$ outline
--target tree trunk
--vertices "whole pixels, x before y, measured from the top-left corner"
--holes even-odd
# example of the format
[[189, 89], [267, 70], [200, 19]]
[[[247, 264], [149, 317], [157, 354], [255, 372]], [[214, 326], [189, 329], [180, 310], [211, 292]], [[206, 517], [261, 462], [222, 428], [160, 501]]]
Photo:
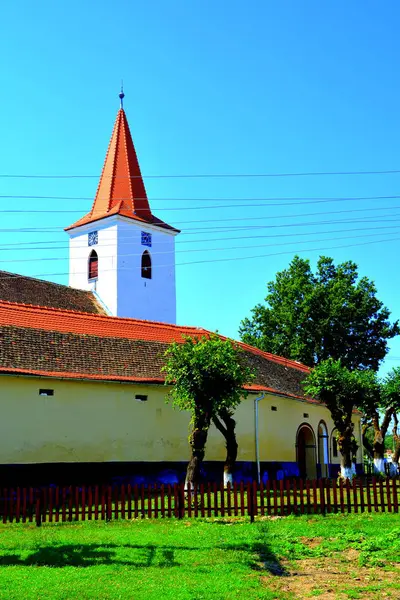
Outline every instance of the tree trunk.
[[[224, 465], [224, 486], [226, 487], [229, 482], [232, 486], [233, 480], [233, 473], [237, 457], [238, 447], [235, 431], [236, 423], [231, 414], [228, 410], [224, 410], [219, 413], [220, 414], [212, 419], [217, 429], [222, 433], [225, 438], [226, 448], [226, 457]], [[224, 426], [221, 422], [220, 419], [222, 419]]]
[[340, 464], [341, 468], [341, 477], [344, 479], [352, 479], [355, 475], [355, 467], [352, 458], [352, 454], [354, 451], [354, 447], [353, 426], [351, 422], [350, 424], [342, 426], [339, 432], [338, 443], [338, 447], [341, 454], [341, 460]]
[[392, 416], [393, 410], [390, 408], [386, 410], [381, 427], [379, 423], [379, 416], [378, 411], [374, 413], [372, 420], [374, 431], [373, 452], [374, 466], [375, 472], [385, 474], [385, 463], [384, 459], [385, 445], [385, 438], [390, 421]]
[[371, 422], [367, 422], [362, 424], [362, 440], [364, 448], [367, 453], [372, 460], [373, 458], [373, 446], [368, 439], [366, 434], [368, 429], [372, 426]]
[[393, 437], [395, 446], [394, 447], [394, 453], [392, 457], [393, 475], [397, 474], [399, 468], [400, 454], [400, 436], [398, 432], [398, 419], [397, 414], [395, 411], [393, 414], [394, 425], [393, 428]]
[[199, 483], [201, 466], [205, 455], [205, 449], [210, 421], [209, 417], [203, 417], [205, 418], [197, 419], [190, 436], [189, 441], [191, 448], [191, 455], [187, 469], [185, 484], [186, 489], [189, 485], [192, 489], [195, 484]]

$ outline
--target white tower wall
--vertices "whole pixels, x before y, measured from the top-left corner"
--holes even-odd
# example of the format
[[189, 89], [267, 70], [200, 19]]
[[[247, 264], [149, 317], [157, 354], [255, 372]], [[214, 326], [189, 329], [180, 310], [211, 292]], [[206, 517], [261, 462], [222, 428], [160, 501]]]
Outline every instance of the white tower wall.
[[[111, 218], [103, 222], [93, 223], [79, 227], [69, 232], [70, 238], [69, 246], [70, 252], [69, 285], [79, 289], [90, 290], [96, 293], [111, 315], [117, 315], [117, 224], [110, 222]], [[88, 280], [89, 256], [94, 249], [98, 256], [98, 263], [99, 271], [97, 280]], [[88, 246], [88, 234], [93, 231], [98, 231], [98, 243], [92, 246]]]
[[[117, 298], [117, 316], [127, 316], [135, 318], [159, 321], [176, 324], [175, 249], [175, 232], [166, 230], [147, 224], [136, 223], [125, 218], [118, 226], [118, 265]], [[152, 267], [152, 275], [151, 279], [142, 278], [141, 269], [142, 253], [147, 250], [150, 254]], [[151, 233], [151, 247], [146, 246], [141, 243], [141, 232]]]
[[[69, 285], [76, 288], [94, 291], [108, 312], [114, 316], [160, 321], [170, 323], [176, 323], [175, 245], [175, 231], [167, 230], [145, 223], [141, 223], [118, 215], [69, 230], [70, 240], [70, 254]], [[98, 254], [98, 276], [96, 280], [88, 280], [88, 262], [92, 249]], [[150, 253], [152, 266], [152, 278], [148, 279], [142, 277], [141, 266], [142, 253], [146, 250]], [[98, 231], [98, 243], [92, 246], [88, 246], [88, 233]], [[141, 232], [151, 233], [151, 248], [142, 244]]]

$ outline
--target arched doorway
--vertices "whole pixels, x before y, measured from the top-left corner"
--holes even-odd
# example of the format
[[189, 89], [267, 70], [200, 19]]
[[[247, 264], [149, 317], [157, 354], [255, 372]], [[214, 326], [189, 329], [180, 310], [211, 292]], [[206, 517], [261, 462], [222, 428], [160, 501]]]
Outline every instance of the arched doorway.
[[329, 476], [329, 459], [328, 436], [328, 432], [325, 422], [321, 421], [318, 427], [318, 459], [320, 467], [320, 473], [321, 477], [326, 478]]
[[304, 479], [314, 479], [317, 477], [316, 462], [316, 446], [314, 433], [311, 427], [307, 424], [302, 424], [297, 431], [297, 460], [299, 467], [300, 476]]

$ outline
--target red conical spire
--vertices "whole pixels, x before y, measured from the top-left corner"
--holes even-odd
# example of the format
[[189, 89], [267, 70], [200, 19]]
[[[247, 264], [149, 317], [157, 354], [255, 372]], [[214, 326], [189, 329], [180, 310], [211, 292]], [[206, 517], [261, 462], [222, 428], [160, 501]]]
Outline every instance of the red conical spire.
[[121, 100], [121, 107], [118, 112], [94, 202], [91, 211], [84, 217], [67, 228], [67, 230], [117, 214], [137, 220], [168, 228], [172, 228], [152, 215], [129, 127], [125, 113], [122, 107], [122, 97]]
[[132, 139], [124, 110], [121, 108], [118, 112], [96, 196], [91, 213], [94, 218], [117, 209], [117, 212], [129, 212], [131, 216], [137, 216], [146, 221], [150, 221], [152, 216]]

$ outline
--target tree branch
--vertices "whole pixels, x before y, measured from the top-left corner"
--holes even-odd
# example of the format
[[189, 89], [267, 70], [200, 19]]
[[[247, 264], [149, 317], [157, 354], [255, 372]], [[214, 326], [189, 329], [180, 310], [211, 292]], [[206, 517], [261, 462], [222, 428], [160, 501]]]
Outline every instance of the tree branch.
[[217, 416], [214, 416], [213, 418], [213, 422], [215, 426], [222, 434], [226, 439], [227, 437], [227, 429], [223, 426], [221, 422]]
[[397, 412], [394, 412], [393, 415], [394, 426], [393, 427], [393, 433], [394, 437], [397, 437], [398, 435], [398, 421]]
[[386, 411], [381, 426], [382, 435], [384, 438], [386, 434], [394, 411], [393, 407], [389, 407]]

